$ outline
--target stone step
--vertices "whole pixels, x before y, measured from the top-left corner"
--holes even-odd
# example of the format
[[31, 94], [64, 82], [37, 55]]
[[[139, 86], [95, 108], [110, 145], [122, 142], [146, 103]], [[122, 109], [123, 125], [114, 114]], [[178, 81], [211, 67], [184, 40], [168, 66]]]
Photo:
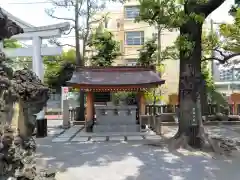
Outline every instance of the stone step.
[[113, 125], [132, 125], [136, 124], [136, 120], [124, 119], [100, 119], [102, 120], [97, 120], [96, 123], [98, 125], [110, 125], [108, 124]]
[[140, 126], [135, 124], [136, 125], [96, 125], [93, 127], [93, 131], [94, 133], [105, 132], [140, 132]]

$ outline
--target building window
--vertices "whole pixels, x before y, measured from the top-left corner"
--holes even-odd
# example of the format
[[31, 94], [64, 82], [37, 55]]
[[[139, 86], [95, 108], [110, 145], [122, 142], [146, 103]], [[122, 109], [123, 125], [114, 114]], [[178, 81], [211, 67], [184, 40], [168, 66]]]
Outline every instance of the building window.
[[144, 43], [144, 32], [142, 31], [137, 31], [135, 32], [126, 32], [125, 35], [125, 44], [128, 45], [143, 45]]
[[139, 14], [139, 7], [137, 6], [126, 6], [125, 9], [125, 18], [128, 19], [132, 19], [136, 18]]
[[229, 81], [233, 80], [232, 77], [233, 77], [233, 73], [232, 69], [222, 69], [219, 74], [220, 76], [220, 80], [223, 81]]
[[231, 69], [233, 68], [229, 69], [221, 69], [220, 72], [220, 80], [223, 81], [239, 81], [240, 79], [240, 69], [238, 68]]

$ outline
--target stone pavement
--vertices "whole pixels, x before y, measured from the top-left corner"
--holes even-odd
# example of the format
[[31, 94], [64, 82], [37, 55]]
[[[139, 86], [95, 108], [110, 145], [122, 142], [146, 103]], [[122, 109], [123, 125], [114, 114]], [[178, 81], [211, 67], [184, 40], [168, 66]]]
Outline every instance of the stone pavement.
[[[38, 148], [37, 149], [37, 157], [42, 160], [45, 160], [47, 165], [50, 167], [60, 168], [62, 170], [57, 175], [56, 180], [143, 180], [224, 180], [228, 179], [235, 180], [240, 180], [240, 156], [235, 156], [226, 158], [222, 157], [218, 157], [214, 159], [210, 156], [206, 154], [198, 152], [193, 153], [181, 149], [175, 152], [171, 152], [163, 146], [159, 147], [151, 146], [147, 145], [146, 140], [124, 140], [115, 135], [112, 140], [105, 142], [105, 136], [92, 136], [95, 140], [89, 140], [84, 142], [79, 139], [73, 142], [73, 139], [83, 137], [84, 133], [80, 131], [81, 127], [75, 126], [65, 131], [59, 128], [57, 122], [49, 124], [49, 137], [37, 139]], [[235, 139], [240, 139], [240, 126], [224, 126], [218, 127], [212, 126], [207, 128], [212, 135], [226, 136]], [[177, 128], [171, 127], [164, 127], [169, 136], [176, 132]], [[65, 141], [54, 142], [57, 138], [65, 138]], [[130, 138], [136, 139], [133, 133]], [[154, 137], [154, 134], [148, 135]]]
[[80, 125], [76, 125], [68, 129], [63, 132], [63, 131], [57, 135], [54, 139], [53, 137], [52, 142], [95, 142], [114, 141], [132, 141], [151, 140], [159, 140], [162, 138], [153, 132], [143, 133], [136, 132], [130, 133], [98, 133], [96, 134], [92, 133], [88, 133], [84, 132], [83, 128], [84, 127]]
[[192, 153], [182, 150], [175, 152], [169, 152], [166, 148], [150, 146], [143, 143], [143, 141], [124, 141], [98, 142], [80, 143], [70, 142], [52, 143], [52, 139], [49, 137], [42, 139], [37, 139], [38, 148], [37, 149], [37, 155], [40, 159], [45, 160], [47, 165], [50, 167], [60, 168], [62, 170], [56, 175], [56, 180], [224, 180], [228, 179], [235, 180], [240, 180], [240, 173], [239, 169], [240, 165], [240, 157], [236, 156], [228, 159], [221, 157], [214, 159], [212, 157], [202, 153]]
[[[221, 125], [217, 126], [205, 126], [205, 129], [208, 134], [212, 137], [223, 137], [229, 139], [231, 139], [235, 141], [240, 143], [240, 126], [238, 125], [234, 126], [230, 125]], [[168, 126], [164, 126], [166, 127], [163, 127], [163, 132], [166, 137], [173, 137], [177, 131], [177, 127]]]
[[[66, 130], [53, 128], [53, 129], [49, 128], [49, 135], [54, 137], [51, 142], [87, 142], [94, 141], [92, 142], [114, 141], [131, 141], [152, 140], [159, 140], [162, 138], [154, 133], [155, 132], [141, 133], [138, 132], [134, 133], [100, 133], [96, 134], [92, 133], [87, 133], [83, 132], [83, 127], [84, 126], [80, 125], [78, 126], [74, 126], [69, 129]], [[240, 126], [232, 126], [223, 125], [219, 126], [209, 126], [205, 127], [210, 136], [217, 137], [222, 137], [234, 140], [240, 144]], [[174, 136], [177, 130], [177, 127], [168, 126], [170, 127], [165, 126], [164, 128], [163, 126], [163, 132], [166, 137], [170, 137]]]

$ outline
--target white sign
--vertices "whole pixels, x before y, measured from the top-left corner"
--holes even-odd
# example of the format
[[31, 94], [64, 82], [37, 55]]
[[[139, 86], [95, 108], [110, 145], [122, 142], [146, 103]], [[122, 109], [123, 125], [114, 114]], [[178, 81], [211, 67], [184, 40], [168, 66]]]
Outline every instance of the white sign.
[[62, 100], [67, 100], [68, 99], [68, 95], [69, 89], [68, 87], [62, 87]]
[[63, 87], [63, 91], [65, 94], [69, 92], [69, 88], [67, 87]]

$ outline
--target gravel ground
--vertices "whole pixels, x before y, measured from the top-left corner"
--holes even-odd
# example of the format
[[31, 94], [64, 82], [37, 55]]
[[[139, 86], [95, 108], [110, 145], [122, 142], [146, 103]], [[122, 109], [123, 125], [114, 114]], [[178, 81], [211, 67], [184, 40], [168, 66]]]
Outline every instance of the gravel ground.
[[240, 173], [239, 169], [240, 165], [240, 157], [236, 156], [229, 158], [219, 157], [215, 160], [210, 156], [205, 155], [201, 153], [195, 153], [195, 154], [182, 150], [178, 152], [171, 153], [167, 149], [163, 148], [146, 145], [141, 142], [133, 142], [127, 143], [123, 142], [75, 143], [51, 143], [51, 137], [37, 140], [38, 146], [38, 155], [45, 160], [46, 160], [49, 166], [60, 167], [66, 170], [57, 174], [57, 180], [228, 180], [226, 179], [236, 180], [240, 180]]

